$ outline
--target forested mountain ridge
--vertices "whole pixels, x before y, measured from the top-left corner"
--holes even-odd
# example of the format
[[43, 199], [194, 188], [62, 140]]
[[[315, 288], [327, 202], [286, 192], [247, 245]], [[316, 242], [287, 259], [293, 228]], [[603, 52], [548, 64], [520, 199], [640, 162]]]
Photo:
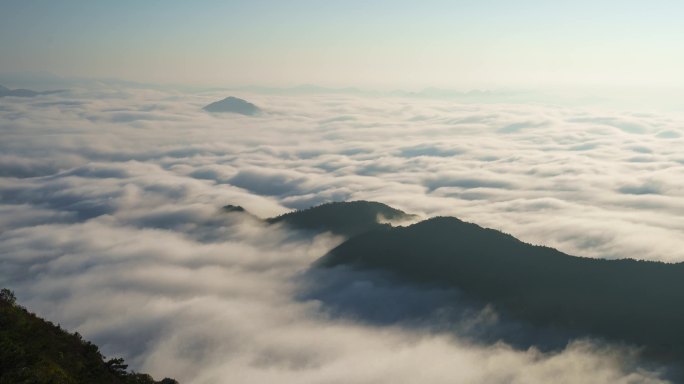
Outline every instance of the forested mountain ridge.
[[684, 361], [684, 286], [684, 263], [673, 264], [629, 259], [610, 260], [573, 256], [548, 247], [528, 244], [510, 235], [451, 217], [434, 217], [409, 226], [394, 226], [377, 221], [382, 216], [396, 220], [416, 217], [380, 203], [364, 201], [329, 203], [267, 219], [268, 223], [284, 223], [290, 227], [314, 231], [328, 231], [346, 236], [347, 240], [313, 263], [315, 268], [328, 268], [344, 265], [359, 269], [376, 269], [391, 272], [407, 282], [435, 284], [457, 288], [469, 295], [532, 325], [570, 330], [572, 333], [622, 342], [644, 348], [644, 353], [661, 361], [676, 362]]
[[571, 256], [551, 248], [531, 245], [518, 240], [512, 236], [451, 217], [437, 217], [406, 227], [388, 227], [370, 231], [349, 239], [318, 260], [315, 265], [324, 268], [346, 265], [363, 269], [380, 269], [393, 272], [407, 281], [453, 286], [508, 313], [537, 325], [559, 327], [582, 332], [587, 335], [643, 346], [647, 354], [669, 361], [680, 361], [684, 356], [684, 287], [684, 263], [672, 264], [628, 259], [606, 260]]
[[106, 360], [96, 345], [82, 338], [77, 332], [72, 334], [51, 322], [42, 319], [16, 303], [14, 295], [9, 289], [3, 289], [0, 293], [0, 384], [77, 384], [86, 383], [109, 384], [179, 384], [175, 380], [167, 378], [156, 382], [150, 375], [127, 371], [127, 366], [121, 358], [117, 358]]

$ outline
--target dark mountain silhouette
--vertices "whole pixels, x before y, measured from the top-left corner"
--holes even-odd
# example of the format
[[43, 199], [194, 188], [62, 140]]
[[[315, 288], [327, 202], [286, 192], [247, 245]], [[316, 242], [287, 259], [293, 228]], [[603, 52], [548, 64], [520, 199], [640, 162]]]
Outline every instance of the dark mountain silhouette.
[[239, 206], [233, 205], [228, 204], [228, 205], [223, 206], [222, 209], [225, 212], [246, 212], [246, 211], [243, 207]]
[[[531, 245], [499, 231], [486, 228], [451, 217], [436, 217], [405, 227], [379, 223], [378, 217], [399, 220], [415, 217], [380, 203], [365, 201], [330, 203], [268, 219], [268, 223], [283, 223], [291, 227], [317, 232], [328, 231], [347, 236], [347, 240], [314, 263], [310, 278], [328, 275], [312, 273], [339, 266], [360, 272], [381, 272], [364, 276], [381, 276], [379, 286], [388, 282], [386, 273], [390, 273], [393, 287], [398, 281], [413, 286], [453, 288], [480, 303], [490, 303], [508, 319], [519, 324], [514, 329], [527, 329], [528, 325], [540, 331], [531, 342], [516, 340], [515, 345], [534, 345], [546, 334], [561, 338], [545, 346], [561, 345], [563, 338], [593, 337], [636, 346], [642, 348], [643, 356], [654, 362], [670, 364], [678, 368], [672, 372], [673, 377], [684, 378], [684, 263], [670, 264], [629, 259], [607, 260], [572, 256], [548, 247]], [[417, 303], [401, 310], [416, 318], [415, 308], [427, 308]], [[385, 322], [385, 316], [359, 307], [353, 314], [371, 313]], [[312, 293], [333, 298], [330, 287], [323, 285], [324, 292]], [[349, 308], [350, 303], [337, 303], [337, 308]], [[347, 300], [338, 294], [336, 300]], [[391, 322], [397, 316], [386, 316]]]
[[39, 92], [26, 89], [10, 89], [0, 85], [0, 97], [8, 96], [21, 97], [34, 97], [40, 95], [54, 94], [55, 93], [64, 92], [64, 90], [56, 90]]
[[295, 228], [316, 231], [326, 231], [345, 236], [352, 236], [379, 228], [390, 227], [390, 225], [381, 223], [385, 221], [395, 221], [410, 220], [414, 216], [381, 203], [365, 201], [354, 201], [352, 202], [335, 202], [323, 204], [312, 208], [287, 213], [267, 220], [270, 224], [283, 223]]
[[234, 113], [251, 116], [257, 115], [261, 113], [261, 111], [257, 106], [242, 99], [230, 96], [222, 100], [210, 104], [202, 108], [206, 111], [214, 113]]
[[71, 334], [59, 326], [44, 320], [16, 304], [14, 295], [9, 289], [1, 289], [0, 294], [0, 384], [34, 383], [39, 384], [69, 384], [90, 383], [113, 384], [179, 384], [175, 380], [167, 378], [156, 382], [150, 375], [126, 371], [127, 366], [121, 358], [110, 359], [105, 361], [97, 346], [85, 340], [77, 333]]
[[457, 288], [477, 299], [494, 304], [499, 310], [537, 326], [552, 326], [586, 335], [630, 343], [645, 348], [645, 355], [663, 361], [680, 363], [684, 358], [684, 263], [674, 264], [626, 259], [620, 260], [603, 260], [571, 256], [551, 248], [526, 244], [507, 234], [449, 217], [437, 217], [406, 227], [380, 227], [351, 238], [314, 263], [316, 267], [327, 268], [343, 265], [359, 269], [390, 271], [408, 282], [438, 284]]

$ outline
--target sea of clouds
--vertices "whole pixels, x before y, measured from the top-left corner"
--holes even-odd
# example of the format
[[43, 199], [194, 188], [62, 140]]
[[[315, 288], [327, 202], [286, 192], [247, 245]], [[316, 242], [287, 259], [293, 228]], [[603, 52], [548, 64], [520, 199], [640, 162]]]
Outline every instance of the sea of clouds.
[[[581, 339], [555, 351], [514, 347], [505, 342], [479, 342], [470, 332], [481, 324], [492, 329], [507, 328], [490, 307], [460, 312], [458, 327], [448, 330], [364, 318], [362, 309], [345, 314], [339, 300], [400, 312], [405, 303], [435, 302], [420, 323], [430, 323], [440, 315], [434, 309], [460, 296], [457, 292], [422, 291], [416, 287], [378, 286], [375, 278], [341, 269], [318, 274], [308, 271], [310, 264], [344, 239], [325, 234], [312, 237], [283, 227], [266, 226], [258, 219], [330, 201], [373, 199], [424, 217], [447, 214], [510, 233], [527, 242], [551, 246], [571, 254], [603, 258], [633, 258], [673, 262], [684, 261], [684, 191], [678, 180], [684, 180], [684, 118], [671, 114], [625, 112], [538, 105], [466, 104], [447, 100], [346, 95], [298, 95], [236, 94], [262, 107], [262, 116], [213, 115], [200, 110], [204, 105], [229, 95], [224, 92], [192, 93], [107, 86], [38, 97], [0, 99], [0, 285], [14, 290], [23, 306], [99, 344], [106, 356], [122, 356], [137, 370], [190, 383], [452, 383], [625, 383], [662, 382], [661, 370], [640, 364], [634, 349]], [[307, 290], [316, 278], [333, 283], [326, 293], [310, 294]], [[241, 205], [255, 215], [229, 214], [220, 209], [225, 204]], [[339, 293], [335, 304], [329, 289]]]

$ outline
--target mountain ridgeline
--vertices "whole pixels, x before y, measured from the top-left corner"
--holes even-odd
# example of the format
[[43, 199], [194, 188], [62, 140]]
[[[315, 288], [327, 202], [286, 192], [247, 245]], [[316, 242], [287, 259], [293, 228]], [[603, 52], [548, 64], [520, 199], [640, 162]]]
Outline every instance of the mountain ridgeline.
[[681, 367], [684, 357], [684, 263], [672, 264], [628, 259], [606, 260], [572, 256], [551, 248], [528, 244], [500, 231], [489, 229], [451, 217], [436, 217], [405, 227], [377, 223], [377, 218], [382, 216], [392, 219], [407, 218], [408, 214], [379, 203], [367, 202], [331, 203], [269, 219], [268, 223], [284, 223], [290, 227], [311, 230], [329, 231], [347, 236], [347, 240], [315, 262], [314, 268], [332, 268], [342, 265], [356, 269], [389, 271], [408, 283], [428, 283], [457, 288], [474, 298], [491, 304], [508, 315], [536, 326], [565, 329], [577, 334], [631, 344], [642, 348], [646, 357]]
[[316, 231], [328, 231], [332, 233], [349, 237], [377, 229], [392, 227], [385, 221], [404, 221], [411, 220], [414, 216], [381, 203], [365, 201], [355, 201], [351, 202], [323, 204], [313, 208], [288, 213], [266, 220], [271, 224], [282, 223], [295, 228]]

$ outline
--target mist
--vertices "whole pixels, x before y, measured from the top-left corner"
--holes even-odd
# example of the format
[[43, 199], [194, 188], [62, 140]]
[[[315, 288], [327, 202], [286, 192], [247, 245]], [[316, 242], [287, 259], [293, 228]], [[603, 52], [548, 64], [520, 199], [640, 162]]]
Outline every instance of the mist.
[[[684, 261], [682, 189], [673, 181], [682, 176], [682, 119], [677, 116], [530, 104], [466, 104], [448, 100], [330, 94], [293, 96], [252, 93], [235, 95], [255, 104], [264, 112], [256, 117], [202, 112], [203, 106], [229, 95], [218, 92], [198, 93], [104, 86], [97, 89], [82, 89], [30, 99], [6, 98], [0, 101], [0, 285], [14, 290], [23, 306], [97, 343], [107, 356], [124, 356], [134, 369], [191, 383], [239, 382], [330, 383], [500, 382], [621, 383], [665, 382], [664, 368], [644, 364], [635, 348], [586, 339], [546, 349], [510, 339], [507, 334], [532, 331], [499, 315], [492, 308], [465, 300], [459, 292], [407, 285], [343, 269], [313, 272], [310, 265], [344, 239], [330, 234], [313, 235], [263, 223], [258, 219], [330, 201], [365, 199], [379, 201], [420, 216], [450, 215], [507, 232], [525, 241], [550, 246], [572, 254], [600, 258], [632, 258], [675, 262]], [[241, 205], [254, 215], [222, 212], [225, 204]]]

